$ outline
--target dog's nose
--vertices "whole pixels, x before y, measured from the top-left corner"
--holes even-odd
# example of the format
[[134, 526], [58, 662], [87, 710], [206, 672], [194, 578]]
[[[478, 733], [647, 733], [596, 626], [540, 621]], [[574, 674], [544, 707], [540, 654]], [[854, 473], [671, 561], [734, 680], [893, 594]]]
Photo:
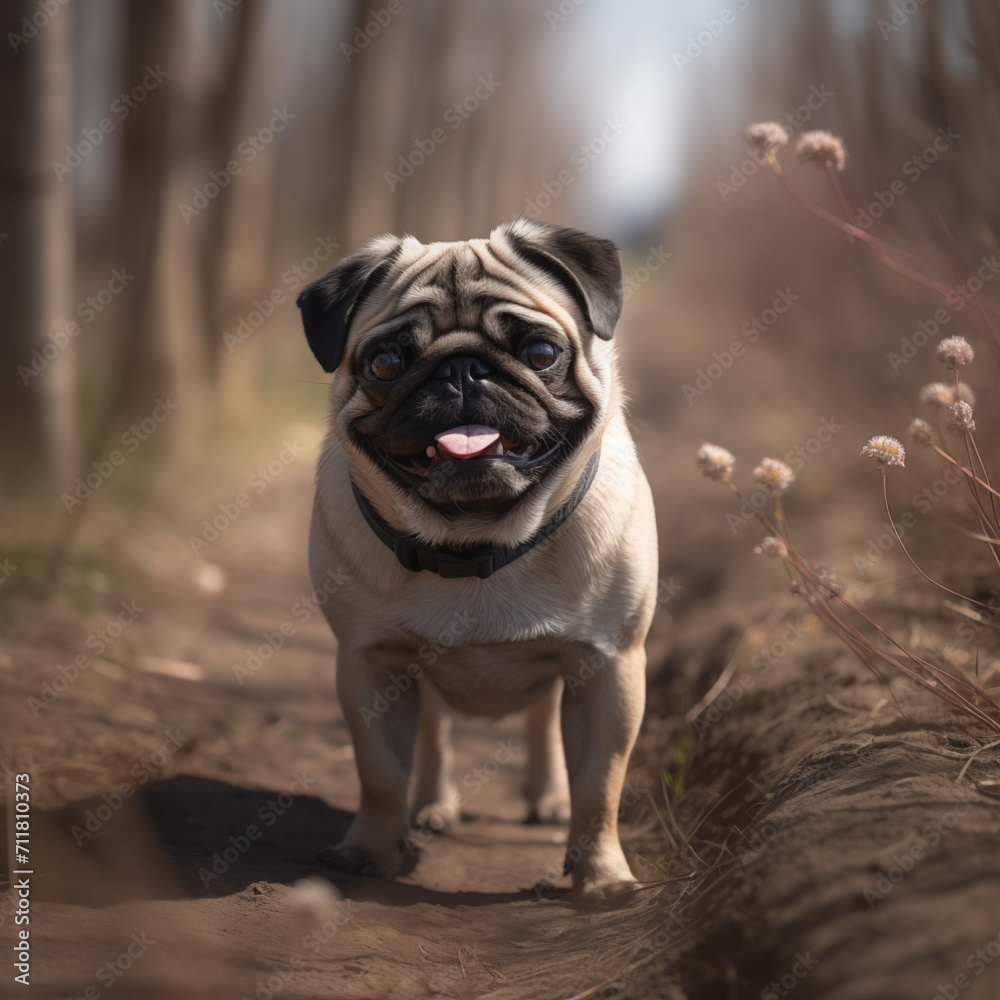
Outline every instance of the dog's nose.
[[455, 357], [447, 360], [437, 369], [434, 375], [434, 379], [451, 382], [456, 388], [465, 389], [470, 388], [491, 374], [491, 368], [479, 358], [469, 357]]

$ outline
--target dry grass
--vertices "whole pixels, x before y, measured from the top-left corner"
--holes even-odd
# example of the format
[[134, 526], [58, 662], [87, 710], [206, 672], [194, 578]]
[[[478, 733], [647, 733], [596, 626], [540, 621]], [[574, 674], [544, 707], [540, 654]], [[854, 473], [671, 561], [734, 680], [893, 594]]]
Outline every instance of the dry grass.
[[[781, 560], [791, 580], [793, 592], [801, 596], [820, 619], [881, 678], [880, 666], [903, 675], [993, 731], [1000, 732], [1000, 704], [943, 651], [931, 659], [910, 650], [848, 598], [829, 567], [811, 565], [794, 547], [780, 496], [794, 483], [794, 472], [782, 461], [766, 458], [754, 469], [754, 479], [773, 497], [772, 517], [756, 511], [732, 479], [735, 459], [726, 449], [705, 443], [696, 455], [696, 463], [706, 477], [724, 483], [757, 518], [769, 536], [756, 551]], [[965, 337], [951, 336], [937, 343], [937, 359], [950, 371], [952, 382], [925, 386], [919, 398], [931, 407], [938, 421], [938, 431], [922, 418], [915, 418], [909, 430], [917, 444], [932, 451], [949, 483], [957, 483], [966, 508], [967, 523], [949, 525], [961, 535], [983, 544], [1000, 568], [1000, 493], [995, 489], [982, 452], [995, 453], [994, 447], [978, 447], [971, 391], [959, 378], [959, 372], [974, 362], [975, 352]], [[822, 169], [843, 215], [842, 219], [797, 192], [778, 163], [777, 152], [783, 145], [776, 122], [749, 126], [744, 136], [766, 154], [766, 161], [795, 200], [815, 216], [841, 230], [867, 252], [873, 261], [950, 303], [956, 294], [919, 255], [865, 232], [836, 178], [846, 160], [842, 141], [826, 132], [811, 132], [801, 137], [797, 149], [798, 160]], [[916, 563], [893, 517], [887, 486], [887, 469], [905, 466], [905, 449], [897, 438], [877, 434], [861, 449], [861, 456], [874, 459], [881, 474], [883, 502], [893, 536], [908, 561], [925, 581], [963, 603], [953, 608], [983, 624], [989, 624], [997, 611], [994, 599], [988, 603], [946, 586]], [[969, 317], [995, 356], [1000, 358], [997, 312], [981, 300], [979, 286], [966, 276], [962, 286], [975, 308]], [[951, 577], [974, 576], [975, 566], [951, 564], [947, 567]]]

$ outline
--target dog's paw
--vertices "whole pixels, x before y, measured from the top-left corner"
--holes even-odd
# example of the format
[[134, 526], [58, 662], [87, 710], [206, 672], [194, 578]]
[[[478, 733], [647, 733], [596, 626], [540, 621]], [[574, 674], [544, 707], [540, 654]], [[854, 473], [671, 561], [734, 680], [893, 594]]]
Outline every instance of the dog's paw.
[[609, 881], [592, 879], [578, 880], [574, 885], [572, 894], [574, 901], [585, 906], [601, 906], [619, 903], [637, 890], [638, 884], [635, 879]]
[[576, 901], [598, 905], [618, 901], [636, 889], [637, 883], [617, 842], [612, 845], [596, 846], [590, 851], [581, 853], [571, 849], [567, 851], [563, 874], [573, 874], [573, 895]]
[[455, 811], [439, 803], [428, 803], [415, 812], [412, 825], [421, 831], [436, 834], [447, 834], [451, 833], [456, 822], [457, 818]]
[[571, 813], [569, 797], [555, 796], [546, 796], [529, 804], [529, 812], [526, 820], [527, 824], [569, 824]]
[[333, 846], [320, 851], [315, 860], [331, 869], [349, 874], [382, 879], [389, 877], [384, 869], [369, 855], [359, 848], [348, 846]]

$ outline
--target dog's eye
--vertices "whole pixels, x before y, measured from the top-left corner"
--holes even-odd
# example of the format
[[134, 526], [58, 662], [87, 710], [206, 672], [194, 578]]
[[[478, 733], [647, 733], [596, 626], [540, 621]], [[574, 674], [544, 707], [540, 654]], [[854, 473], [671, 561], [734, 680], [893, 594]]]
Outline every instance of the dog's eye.
[[551, 367], [554, 363], [558, 355], [557, 349], [551, 344], [547, 342], [535, 342], [525, 346], [522, 350], [520, 356], [522, 361], [530, 367], [536, 370], [541, 370]]
[[370, 369], [376, 378], [383, 381], [393, 381], [402, 373], [403, 367], [402, 357], [396, 352], [388, 349], [377, 352], [370, 362]]

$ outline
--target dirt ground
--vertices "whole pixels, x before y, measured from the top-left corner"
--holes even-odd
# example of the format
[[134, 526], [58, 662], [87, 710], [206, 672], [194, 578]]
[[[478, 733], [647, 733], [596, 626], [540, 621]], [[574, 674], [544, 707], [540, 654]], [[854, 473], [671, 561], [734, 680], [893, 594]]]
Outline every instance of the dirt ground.
[[[300, 424], [281, 428], [251, 457], [221, 458], [209, 486], [182, 488], [164, 472], [154, 501], [129, 513], [96, 498], [63, 586], [50, 603], [27, 593], [45, 540], [2, 532], [14, 570], [3, 586], [0, 719], [9, 768], [3, 787], [9, 807], [16, 773], [30, 774], [31, 991], [37, 997], [291, 998], [686, 998], [821, 997], [825, 1000], [990, 1000], [1000, 994], [1000, 752], [989, 732], [895, 683], [890, 691], [822, 629], [788, 591], [780, 566], [752, 556], [753, 528], [705, 556], [706, 525], [725, 508], [691, 472], [680, 492], [666, 489], [662, 468], [691, 460], [644, 446], [660, 505], [664, 587], [650, 647], [649, 712], [630, 772], [623, 839], [642, 885], [607, 910], [577, 907], [561, 874], [564, 828], [524, 824], [522, 719], [458, 727], [458, 775], [474, 775], [463, 822], [452, 835], [415, 839], [413, 865], [394, 884], [327, 873], [312, 858], [347, 827], [358, 789], [348, 734], [333, 691], [334, 639], [310, 599], [305, 549], [318, 430]], [[938, 599], [908, 584], [891, 595], [859, 583], [854, 595], [916, 645], [956, 628]], [[220, 536], [195, 554], [187, 540], [285, 446], [297, 452]], [[10, 959], [17, 897], [9, 886], [0, 898], [4, 995], [17, 996]], [[733, 682], [693, 726], [683, 718], [736, 656]], [[815, 527], [804, 547], [834, 538], [849, 552], [843, 509]], [[8, 808], [7, 855], [13, 868], [13, 811]]]

